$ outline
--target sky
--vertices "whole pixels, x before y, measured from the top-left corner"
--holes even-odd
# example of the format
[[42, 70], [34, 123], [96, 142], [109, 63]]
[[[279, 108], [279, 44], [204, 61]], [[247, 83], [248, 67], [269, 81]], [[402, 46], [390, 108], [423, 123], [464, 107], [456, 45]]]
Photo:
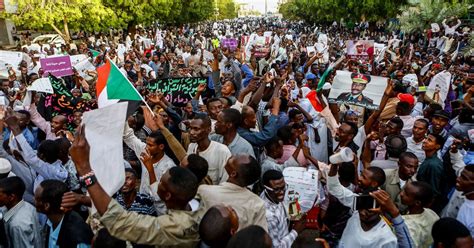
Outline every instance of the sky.
[[[256, 10], [262, 13], [262, 15], [265, 11], [265, 0], [236, 0], [236, 3], [247, 3], [250, 10], [252, 7]], [[278, 0], [267, 0], [267, 7], [268, 11], [273, 13], [277, 12], [278, 4]]]

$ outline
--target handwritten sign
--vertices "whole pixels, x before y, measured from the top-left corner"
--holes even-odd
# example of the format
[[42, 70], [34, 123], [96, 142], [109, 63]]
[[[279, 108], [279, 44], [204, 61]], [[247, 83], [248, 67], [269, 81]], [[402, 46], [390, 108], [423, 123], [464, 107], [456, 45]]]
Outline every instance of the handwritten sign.
[[238, 44], [238, 43], [237, 39], [231, 38], [224, 38], [226, 39], [222, 39], [222, 43], [221, 46], [224, 47], [228, 48], [232, 50], [235, 50], [237, 48]]
[[66, 87], [62, 79], [56, 78], [52, 75], [49, 80], [54, 93], [46, 95], [41, 97], [38, 106], [38, 111], [47, 121], [51, 121], [52, 117], [59, 115], [65, 115], [68, 121], [67, 126], [68, 130], [74, 131], [75, 126], [73, 122], [74, 119], [73, 114], [75, 110], [80, 110], [83, 112], [93, 109], [97, 108], [96, 103], [84, 101], [80, 98], [73, 98], [72, 94]]
[[45, 58], [40, 59], [41, 67], [44, 71], [44, 75], [46, 76], [50, 73], [55, 76], [58, 77], [72, 75], [73, 73], [70, 56], [59, 56], [55, 57], [51, 57]]
[[[288, 206], [288, 212], [290, 215], [290, 217], [297, 217], [299, 214], [308, 212], [313, 206], [319, 194], [319, 178], [318, 171], [313, 169], [308, 169], [300, 167], [289, 167], [283, 170], [283, 175], [288, 187], [285, 193], [284, 202], [285, 205]], [[295, 204], [299, 206], [296, 208], [291, 206]]]
[[187, 104], [186, 103], [192, 99], [196, 92], [197, 86], [200, 84], [205, 84], [209, 82], [207, 78], [195, 78], [175, 78], [159, 79], [155, 82], [151, 82], [147, 85], [147, 89], [152, 92], [160, 91], [166, 94], [166, 98], [168, 101], [176, 106], [183, 107]]

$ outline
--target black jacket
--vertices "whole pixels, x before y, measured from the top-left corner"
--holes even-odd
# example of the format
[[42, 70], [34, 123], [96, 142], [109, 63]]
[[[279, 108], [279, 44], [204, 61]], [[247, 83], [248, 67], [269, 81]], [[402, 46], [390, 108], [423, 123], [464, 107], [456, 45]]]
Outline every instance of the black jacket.
[[[85, 223], [81, 216], [77, 213], [73, 211], [64, 214], [62, 223], [57, 242], [57, 245], [61, 248], [76, 248], [78, 244], [82, 243], [90, 245], [93, 238], [93, 233], [89, 225]], [[49, 226], [46, 226], [45, 229], [46, 238], [45, 247], [48, 247], [49, 238], [50, 230]]]

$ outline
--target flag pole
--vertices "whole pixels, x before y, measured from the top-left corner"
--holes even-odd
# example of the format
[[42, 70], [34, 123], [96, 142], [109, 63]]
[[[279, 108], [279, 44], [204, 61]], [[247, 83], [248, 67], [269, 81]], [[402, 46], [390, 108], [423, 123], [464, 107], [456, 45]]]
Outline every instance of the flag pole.
[[156, 118], [156, 115], [152, 110], [148, 103], [146, 101], [142, 101], [144, 102], [146, 106], [149, 110], [154, 118], [155, 116]]
[[[142, 101], [150, 111], [151, 112], [153, 117], [156, 117], [155, 113], [153, 112], [151, 108], [140, 93], [135, 87], [129, 80], [126, 76], [125, 78], [127, 81], [132, 87], [135, 91], [140, 97]], [[117, 65], [106, 55], [106, 59], [110, 62], [112, 66], [116, 67], [118, 69]]]

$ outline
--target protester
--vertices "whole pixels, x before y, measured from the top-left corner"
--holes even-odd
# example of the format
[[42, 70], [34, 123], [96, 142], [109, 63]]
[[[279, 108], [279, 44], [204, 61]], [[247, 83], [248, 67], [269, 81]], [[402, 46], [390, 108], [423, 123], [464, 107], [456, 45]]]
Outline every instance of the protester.
[[457, 216], [457, 220], [461, 222], [465, 226], [468, 228], [472, 236], [474, 237], [474, 223], [473, 219], [474, 215], [474, 208], [473, 204], [474, 196], [473, 198], [474, 186], [474, 167], [471, 165], [465, 167], [461, 174], [457, 179], [456, 188], [461, 191], [466, 198], [464, 202], [459, 209], [458, 215]]
[[247, 154], [239, 154], [230, 158], [225, 167], [225, 169], [229, 177], [227, 181], [218, 185], [201, 185], [198, 191], [197, 198], [201, 200], [205, 206], [212, 206], [218, 203], [223, 203], [232, 207], [237, 213], [239, 220], [239, 230], [252, 225], [258, 225], [266, 230], [268, 229], [267, 222], [265, 218], [265, 210], [264, 201], [247, 189], [246, 187], [255, 183], [260, 177], [261, 171], [261, 167], [253, 157]]
[[[26, 44], [16, 51], [0, 51], [0, 81], [0, 179], [23, 181], [24, 189], [15, 183], [0, 187], [3, 198], [3, 227], [10, 228], [8, 221], [17, 220], [16, 206], [36, 206], [40, 228], [31, 210], [22, 220], [21, 226], [31, 227], [31, 232], [20, 231], [18, 242], [26, 236], [46, 230], [47, 246], [82, 247], [92, 245], [90, 227], [102, 226], [93, 245], [97, 247], [124, 247], [126, 241], [136, 246], [179, 247], [280, 247], [299, 246], [308, 238], [314, 247], [317, 237], [325, 246], [358, 247], [429, 247], [472, 246], [472, 173], [474, 138], [472, 57], [469, 53], [469, 26], [457, 18], [450, 18], [424, 31], [401, 32], [387, 28], [389, 23], [346, 20], [329, 24], [312, 24], [302, 21], [291, 21], [267, 15], [187, 24], [176, 26], [161, 23], [146, 27], [129, 25], [129, 30], [109, 30], [105, 32], [70, 31], [78, 38], [66, 45]], [[112, 123], [101, 115], [118, 102], [128, 102], [126, 114]], [[71, 59], [71, 67], [57, 69], [70, 75], [59, 76], [43, 64], [58, 58]], [[102, 161], [117, 161], [104, 173], [96, 162], [99, 147]], [[436, 222], [438, 215], [457, 218], [459, 222], [443, 219]], [[105, 119], [90, 125], [94, 113]], [[361, 198], [377, 205], [359, 206]], [[92, 212], [92, 203], [98, 213], [83, 221]], [[121, 134], [112, 138], [111, 129]], [[89, 128], [86, 141], [84, 123]]]
[[260, 197], [265, 201], [266, 215], [270, 237], [272, 238], [273, 247], [290, 247], [297, 237], [305, 228], [305, 217], [295, 222], [291, 231], [289, 233], [288, 221], [289, 217], [282, 202], [283, 202], [286, 189], [286, 185], [282, 173], [276, 170], [268, 170], [263, 174], [262, 181], [264, 187], [264, 191]]
[[45, 232], [47, 233], [45, 243], [47, 247], [56, 246], [67, 246], [90, 247], [93, 236], [92, 230], [84, 221], [79, 214], [73, 211], [66, 213], [63, 212], [61, 208], [62, 197], [68, 190], [66, 184], [60, 181], [54, 180], [46, 180], [41, 182], [37, 189], [35, 191], [35, 202], [37, 211], [46, 215], [48, 219], [45, 228]]
[[4, 207], [8, 208], [3, 217], [5, 227], [7, 242], [10, 247], [42, 247], [43, 242], [41, 234], [41, 230], [36, 209], [29, 203], [22, 200], [25, 189], [25, 185], [19, 177], [7, 177], [9, 178], [0, 179], [0, 207]]
[[455, 219], [451, 218], [443, 218], [434, 223], [433, 228], [431, 233], [434, 241], [433, 244], [436, 247], [471, 247], [474, 243], [473, 239], [468, 229], [461, 223]]
[[433, 199], [433, 193], [431, 188], [428, 183], [415, 181], [407, 183], [400, 194], [401, 203], [408, 207], [408, 212], [403, 217], [408, 228], [411, 236], [414, 242], [417, 247], [429, 247], [433, 243], [430, 233], [433, 225], [439, 218], [437, 214], [427, 207], [429, 207]]
[[414, 177], [418, 169], [418, 164], [419, 164], [417, 156], [414, 154], [409, 152], [405, 152], [400, 155], [400, 159], [398, 162], [398, 168], [394, 169], [390, 169], [384, 170], [386, 177], [385, 183], [382, 187], [390, 196], [400, 210], [400, 211], [404, 212], [407, 208], [401, 202], [400, 193], [407, 183], [414, 181], [415, 179]]
[[190, 137], [191, 143], [188, 148], [188, 154], [196, 154], [206, 159], [209, 166], [208, 174], [214, 184], [219, 184], [226, 181], [228, 177], [225, 167], [231, 155], [231, 153], [228, 147], [222, 144], [209, 139], [209, 135], [211, 132], [211, 122], [208, 116], [203, 118], [195, 117], [190, 123]]
[[239, 221], [236, 211], [231, 207], [227, 207], [223, 205], [215, 205], [209, 209], [203, 217], [199, 226], [199, 232], [202, 243], [210, 247], [225, 247], [232, 236], [236, 233], [239, 226]]

